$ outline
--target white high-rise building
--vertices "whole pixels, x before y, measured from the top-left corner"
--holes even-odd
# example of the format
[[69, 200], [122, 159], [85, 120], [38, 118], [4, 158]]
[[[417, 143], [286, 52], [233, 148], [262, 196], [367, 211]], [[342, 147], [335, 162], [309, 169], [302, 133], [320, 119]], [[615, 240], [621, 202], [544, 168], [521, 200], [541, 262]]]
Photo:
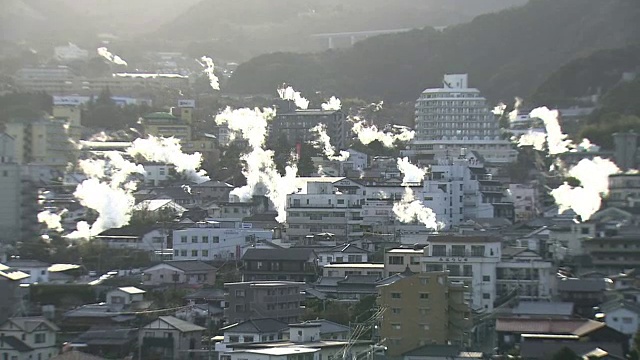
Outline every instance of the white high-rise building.
[[404, 151], [404, 155], [410, 156], [421, 163], [435, 163], [439, 159], [450, 157], [457, 157], [465, 149], [475, 151], [484, 157], [487, 162], [496, 164], [512, 162], [516, 160], [517, 152], [509, 141], [501, 138], [498, 121], [486, 105], [486, 99], [482, 97], [478, 89], [468, 87], [468, 74], [463, 74], [444, 75], [443, 88], [432, 88], [424, 90], [416, 102], [415, 109], [416, 118], [415, 123], [416, 137], [409, 143], [409, 150]]

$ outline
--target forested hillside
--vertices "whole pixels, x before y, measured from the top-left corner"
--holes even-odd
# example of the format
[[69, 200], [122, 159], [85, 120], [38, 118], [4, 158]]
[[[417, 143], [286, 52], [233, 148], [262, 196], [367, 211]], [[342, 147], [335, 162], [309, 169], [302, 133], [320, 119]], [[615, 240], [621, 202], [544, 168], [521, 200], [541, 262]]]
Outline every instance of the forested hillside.
[[225, 90], [237, 93], [268, 93], [284, 82], [292, 84], [298, 89], [308, 92], [320, 91], [347, 97], [380, 98], [390, 101], [412, 101], [426, 87], [441, 85], [442, 73], [461, 72], [469, 73], [471, 85], [479, 88], [492, 100], [512, 101], [513, 96], [528, 96], [544, 82], [552, 72], [572, 60], [602, 49], [623, 47], [640, 41], [640, 27], [636, 20], [640, 12], [640, 2], [633, 0], [531, 0], [524, 6], [478, 17], [468, 23], [449, 28], [442, 33], [430, 28], [371, 38], [356, 44], [353, 48], [313, 54], [276, 53], [260, 56], [240, 65]]

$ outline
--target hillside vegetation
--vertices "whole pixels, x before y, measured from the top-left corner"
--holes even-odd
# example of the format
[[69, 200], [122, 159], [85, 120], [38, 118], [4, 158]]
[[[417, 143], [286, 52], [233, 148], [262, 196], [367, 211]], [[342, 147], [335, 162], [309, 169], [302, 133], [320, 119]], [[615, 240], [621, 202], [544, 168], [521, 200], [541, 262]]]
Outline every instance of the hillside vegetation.
[[492, 100], [512, 101], [513, 96], [528, 96], [546, 80], [551, 73], [571, 60], [602, 49], [623, 47], [640, 41], [640, 29], [636, 19], [640, 12], [640, 3], [635, 0], [531, 0], [524, 6], [477, 17], [471, 22], [449, 28], [442, 32], [429, 28], [371, 38], [358, 43], [353, 48], [306, 54], [276, 53], [260, 56], [240, 65], [225, 90], [237, 93], [270, 93], [277, 86], [286, 82], [305, 92], [321, 91], [328, 94], [369, 99], [381, 98], [387, 101], [413, 101], [425, 87], [440, 86], [443, 73], [464, 72], [470, 74], [471, 85], [479, 88]]

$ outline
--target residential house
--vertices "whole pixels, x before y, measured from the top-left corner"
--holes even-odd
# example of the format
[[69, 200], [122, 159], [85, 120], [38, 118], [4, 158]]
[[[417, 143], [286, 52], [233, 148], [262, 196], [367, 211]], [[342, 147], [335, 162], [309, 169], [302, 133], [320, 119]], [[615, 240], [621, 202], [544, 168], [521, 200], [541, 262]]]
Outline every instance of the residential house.
[[589, 318], [595, 314], [593, 308], [601, 304], [604, 300], [605, 292], [609, 287], [605, 278], [592, 279], [562, 278], [557, 281], [558, 294], [561, 301], [574, 303], [576, 314]]
[[543, 259], [538, 253], [523, 247], [506, 247], [502, 249], [502, 254], [500, 262], [496, 265], [496, 294], [497, 302], [501, 303], [515, 292], [517, 296], [520, 300], [544, 300], [549, 301], [555, 294], [556, 289], [555, 282], [556, 269], [551, 262]]
[[128, 287], [121, 287], [107, 292], [106, 297], [106, 303], [112, 308], [117, 310], [121, 310], [127, 307], [136, 302], [142, 302], [144, 298], [145, 291], [135, 287], [130, 286]]
[[169, 218], [179, 217], [182, 213], [186, 211], [186, 207], [184, 206], [192, 205], [191, 201], [192, 197], [182, 190], [175, 190], [179, 193], [181, 191], [186, 194], [186, 200], [176, 196], [178, 200], [174, 199], [171, 195], [166, 195], [166, 189], [156, 198], [143, 200], [136, 204], [133, 210], [136, 211], [148, 212], [150, 216]]
[[199, 184], [191, 185], [192, 192], [196, 194], [200, 197], [206, 200], [222, 201], [225, 202], [229, 200], [229, 194], [234, 187], [227, 183], [219, 181], [214, 180], [210, 180]]
[[304, 324], [308, 323], [313, 324], [320, 324], [320, 338], [323, 340], [346, 340], [349, 338], [351, 331], [351, 327], [340, 324], [324, 319], [317, 319], [315, 320], [308, 320], [302, 323]]
[[344, 301], [358, 301], [368, 296], [374, 296], [378, 293], [376, 287], [381, 278], [379, 275], [357, 275], [351, 274], [344, 277], [323, 277], [313, 284], [315, 290], [319, 291], [326, 295], [327, 297]]
[[225, 283], [225, 318], [227, 324], [237, 323], [253, 319], [267, 318], [271, 318], [288, 323], [293, 323], [298, 321], [303, 312], [302, 303], [305, 297], [302, 291], [304, 283], [297, 282], [275, 281], [254, 281], [248, 282]]
[[520, 350], [520, 355], [523, 359], [542, 360], [553, 359], [556, 354], [561, 350], [566, 348], [572, 351], [576, 354], [578, 359], [596, 359], [619, 360], [626, 359], [624, 347], [622, 343], [610, 341], [590, 341], [580, 340], [579, 337], [570, 335], [547, 335], [528, 334], [522, 336], [522, 341], [519, 346]]
[[352, 244], [344, 244], [332, 247], [314, 249], [318, 257], [318, 262], [319, 266], [322, 266], [333, 263], [367, 263], [369, 259], [368, 260], [369, 251], [358, 247]]
[[164, 359], [181, 360], [201, 358], [199, 352], [202, 348], [202, 336], [205, 328], [179, 319], [172, 316], [161, 316], [139, 329], [138, 341], [140, 348], [140, 358], [145, 359], [149, 359], [159, 357]]
[[224, 318], [224, 310], [225, 306], [224, 295], [224, 290], [219, 288], [202, 288], [183, 297], [192, 307], [181, 310], [176, 313], [176, 317], [199, 325], [216, 329], [222, 326]]
[[322, 277], [331, 277], [344, 278], [350, 275], [361, 275], [374, 276], [379, 279], [383, 278], [384, 270], [384, 264], [376, 263], [334, 263], [323, 266], [322, 271]]
[[169, 248], [167, 241], [168, 234], [170, 233], [170, 229], [164, 229], [157, 225], [154, 224], [150, 225], [127, 225], [119, 228], [115, 228], [107, 230], [94, 237], [94, 239], [99, 241], [111, 248], [141, 250], [160, 254], [164, 250]]
[[387, 339], [388, 356], [398, 356], [428, 343], [443, 344], [455, 344], [461, 346], [468, 345], [471, 326], [471, 311], [464, 299], [464, 290], [463, 286], [451, 284], [446, 272], [426, 272], [407, 276], [399, 273], [380, 282], [378, 288], [379, 292], [378, 305], [386, 310], [380, 321], [380, 337]]
[[14, 317], [9, 319], [0, 325], [0, 351], [5, 359], [30, 360], [41, 360], [48, 359], [58, 354], [58, 350], [56, 340], [56, 335], [59, 329], [56, 325], [43, 317]]
[[90, 354], [83, 351], [80, 351], [73, 347], [67, 350], [63, 349], [63, 352], [51, 358], [50, 360], [108, 360], [102, 357]]
[[18, 270], [31, 276], [28, 277], [21, 280], [21, 283], [29, 284], [40, 283], [45, 283], [49, 281], [49, 276], [48, 269], [51, 264], [46, 263], [36, 260], [32, 260], [13, 258], [4, 263], [5, 265], [13, 269]]
[[95, 326], [81, 334], [72, 341], [74, 345], [82, 347], [83, 351], [91, 354], [105, 356], [109, 358], [124, 358], [133, 353], [137, 353], [137, 329], [128, 327], [123, 328], [119, 327], [103, 327]]
[[220, 329], [224, 335], [224, 340], [215, 345], [215, 350], [219, 352], [225, 352], [229, 351], [228, 344], [244, 343], [263, 342], [281, 340], [286, 339], [289, 334], [289, 325], [285, 322], [275, 319], [267, 318], [255, 319], [231, 324]]
[[421, 265], [420, 260], [424, 253], [424, 249], [420, 246], [415, 248], [396, 248], [385, 251], [384, 262], [384, 276], [387, 277], [395, 274], [404, 272], [407, 268], [416, 273], [421, 271]]
[[464, 351], [460, 346], [454, 345], [448, 345], [429, 344], [416, 348], [402, 354], [402, 360], [461, 360], [484, 359], [482, 352], [478, 352]]
[[[71, 331], [84, 332], [95, 326], [108, 327], [114, 327], [131, 325], [136, 318], [130, 311], [142, 311], [148, 309], [149, 304], [141, 303], [131, 303], [134, 308], [126, 309], [123, 311], [119, 311], [108, 304], [104, 303], [86, 304], [70, 310], [64, 313], [60, 322], [65, 331]], [[138, 304], [143, 306], [138, 307]]]
[[536, 301], [519, 301], [515, 307], [511, 309], [511, 315], [515, 317], [534, 318], [570, 318], [574, 317], [574, 304], [569, 302], [558, 302]]
[[143, 271], [143, 284], [147, 286], [162, 286], [171, 285], [178, 286], [199, 287], [211, 285], [215, 285], [216, 275], [216, 268], [201, 261], [195, 260], [175, 260], [171, 261], [166, 261], [148, 268]]
[[10, 317], [18, 313], [18, 311], [23, 304], [22, 298], [23, 294], [22, 288], [20, 286], [20, 282], [30, 277], [30, 275], [20, 271], [12, 269], [4, 265], [0, 264], [0, 323], [5, 322]]
[[319, 271], [317, 263], [317, 257], [314, 251], [309, 249], [297, 249], [293, 248], [283, 249], [261, 249], [251, 248], [246, 251], [242, 258], [243, 263], [242, 274], [244, 281], [276, 280], [310, 282], [314, 281], [317, 276]]
[[254, 360], [269, 358], [270, 359], [295, 360], [310, 360], [331, 359], [340, 357], [349, 358], [355, 358], [359, 355], [365, 354], [367, 350], [371, 348], [372, 342], [360, 340], [322, 340], [320, 333], [321, 324], [314, 324], [303, 323], [289, 325], [289, 329], [288, 340], [262, 342], [229, 344], [228, 347], [231, 351], [220, 354], [220, 360], [236, 360], [247, 358]]
[[640, 323], [640, 304], [631, 301], [614, 299], [600, 305], [599, 308], [600, 313], [604, 314], [604, 322], [610, 327], [626, 335], [631, 339], [637, 333]]

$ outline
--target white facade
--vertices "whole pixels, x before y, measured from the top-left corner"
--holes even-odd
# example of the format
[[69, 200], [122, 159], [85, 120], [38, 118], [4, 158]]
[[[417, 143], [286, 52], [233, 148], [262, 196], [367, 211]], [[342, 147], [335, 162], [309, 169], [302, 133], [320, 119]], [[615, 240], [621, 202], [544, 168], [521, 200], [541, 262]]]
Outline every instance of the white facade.
[[527, 221], [537, 216], [538, 212], [537, 192], [536, 188], [530, 185], [516, 184], [509, 184], [509, 190], [514, 204], [515, 220], [518, 221]]
[[145, 250], [145, 251], [160, 252], [168, 248], [167, 237], [168, 230], [160, 229], [154, 229], [140, 236], [136, 235], [111, 236], [107, 235], [101, 235], [94, 237], [111, 248]]
[[365, 190], [363, 186], [349, 179], [338, 177], [322, 177], [318, 178], [297, 178], [299, 190], [295, 193], [287, 195], [287, 240], [292, 241], [301, 241], [308, 235], [326, 232], [333, 234], [337, 237], [346, 240], [353, 240], [363, 236], [362, 221], [362, 207], [364, 203]]
[[6, 134], [0, 134], [0, 203], [2, 203], [2, 207], [0, 207], [0, 240], [6, 243], [21, 237], [22, 211], [22, 191], [21, 166], [15, 162], [15, 142], [13, 138]]
[[367, 263], [369, 260], [367, 251], [355, 247], [351, 245], [338, 246], [338, 247], [326, 250], [315, 250], [318, 257], [318, 265], [322, 266], [333, 263]]
[[173, 231], [173, 240], [174, 260], [200, 260], [204, 261], [228, 259], [240, 259], [246, 250], [250, 247], [256, 245], [257, 241], [262, 240], [272, 241], [273, 232], [269, 230], [257, 229], [225, 228], [216, 227], [217, 225], [213, 223], [198, 223], [194, 227]]
[[503, 251], [503, 256], [496, 269], [496, 294], [498, 298], [505, 297], [516, 290], [518, 298], [529, 301], [543, 300], [550, 301], [555, 294], [556, 290], [556, 269], [550, 261], [545, 261], [536, 253], [522, 247], [522, 250], [513, 255], [507, 256]]
[[638, 329], [640, 317], [638, 312], [624, 306], [621, 306], [617, 308], [610, 311], [606, 312], [605, 317], [605, 323], [610, 327], [618, 331], [631, 337], [637, 333]]
[[157, 186], [168, 181], [170, 177], [170, 172], [173, 166], [168, 164], [147, 163], [143, 165], [146, 173], [144, 177], [145, 179], [145, 183], [153, 186]]
[[122, 307], [129, 305], [135, 302], [143, 301], [145, 291], [134, 287], [121, 287], [107, 292], [106, 298], [106, 302], [109, 306]]
[[446, 236], [440, 237], [430, 237], [427, 241], [429, 246], [424, 249], [425, 256], [421, 259], [423, 271], [449, 271], [449, 278], [453, 281], [462, 281], [470, 290], [467, 300], [469, 300], [471, 308], [478, 311], [491, 311], [496, 297], [496, 268], [501, 258], [501, 242], [496, 239], [480, 237]]
[[487, 108], [486, 99], [480, 95], [480, 91], [474, 88], [468, 88], [468, 74], [456, 74], [454, 75], [444, 75], [443, 88], [433, 88], [424, 90], [416, 102], [416, 124], [415, 128], [416, 136], [411, 142], [408, 151], [402, 152], [425, 163], [431, 163], [435, 160], [450, 157], [456, 157], [463, 148], [476, 151], [482, 155], [489, 163], [509, 163], [516, 160], [517, 153], [512, 147], [510, 141], [501, 139], [497, 118]]
[[20, 360], [42, 360], [49, 359], [58, 354], [58, 350], [56, 340], [57, 331], [59, 330], [56, 325], [42, 317], [18, 317], [9, 319], [0, 326], [0, 332], [5, 336], [11, 336], [21, 341], [33, 350], [29, 351], [16, 351], [22, 349], [5, 350], [6, 343], [0, 344], [0, 351], [7, 355], [3, 359]]
[[5, 265], [29, 275], [29, 278], [26, 278], [20, 281], [22, 284], [26, 284], [45, 283], [49, 282], [49, 273], [48, 269], [50, 265], [49, 264], [34, 260], [11, 260], [7, 261]]

